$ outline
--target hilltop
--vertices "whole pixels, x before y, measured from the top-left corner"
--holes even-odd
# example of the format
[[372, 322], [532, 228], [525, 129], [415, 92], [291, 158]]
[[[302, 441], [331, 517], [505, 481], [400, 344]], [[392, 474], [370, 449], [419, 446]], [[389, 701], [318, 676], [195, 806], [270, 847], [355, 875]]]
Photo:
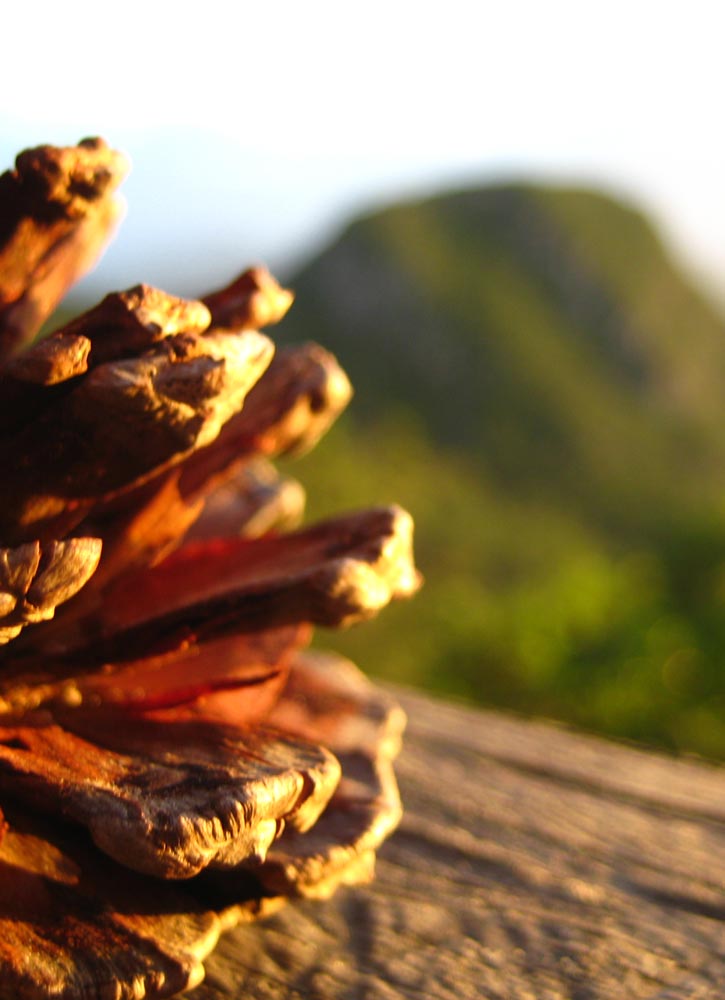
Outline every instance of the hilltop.
[[725, 320], [677, 269], [651, 223], [635, 208], [599, 192], [514, 184], [459, 192], [394, 207], [355, 221], [293, 280], [297, 303], [280, 328], [280, 340], [316, 339], [335, 351], [358, 391], [349, 413], [314, 457], [294, 469], [315, 497], [327, 497], [313, 512], [395, 498], [410, 507], [418, 520], [419, 552], [430, 583], [411, 608], [397, 609], [368, 636], [349, 634], [349, 650], [383, 674], [459, 693], [473, 699], [551, 715], [608, 732], [725, 754], [718, 715], [725, 703], [722, 674], [725, 531]]

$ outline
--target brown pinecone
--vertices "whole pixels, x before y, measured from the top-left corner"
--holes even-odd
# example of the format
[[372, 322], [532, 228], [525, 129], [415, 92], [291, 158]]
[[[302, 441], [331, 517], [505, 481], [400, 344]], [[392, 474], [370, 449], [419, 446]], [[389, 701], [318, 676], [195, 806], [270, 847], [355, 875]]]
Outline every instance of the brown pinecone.
[[44, 147], [24, 152], [0, 179], [0, 850], [0, 997], [169, 997], [201, 981], [204, 959], [225, 927], [269, 912], [288, 896], [327, 896], [340, 884], [370, 878], [376, 849], [399, 821], [400, 806], [392, 768], [403, 723], [402, 712], [349, 663], [334, 655], [305, 651], [313, 625], [343, 625], [370, 617], [391, 600], [416, 591], [411, 518], [397, 507], [369, 510], [299, 529], [304, 496], [298, 484], [280, 479], [269, 460], [310, 448], [349, 401], [350, 385], [333, 358], [315, 344], [280, 351], [257, 329], [280, 320], [293, 299], [265, 270], [248, 270], [229, 287], [191, 302], [142, 285], [107, 297], [95, 308], [36, 343], [33, 339], [68, 287], [95, 259], [119, 214], [115, 190], [125, 170], [124, 159], [98, 139], [67, 149]]

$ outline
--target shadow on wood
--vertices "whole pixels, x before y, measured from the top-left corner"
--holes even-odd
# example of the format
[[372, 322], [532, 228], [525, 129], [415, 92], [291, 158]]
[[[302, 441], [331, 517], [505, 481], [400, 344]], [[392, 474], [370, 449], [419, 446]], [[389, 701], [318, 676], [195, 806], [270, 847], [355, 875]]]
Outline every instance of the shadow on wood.
[[389, 1000], [405, 998], [560, 1000], [709, 998], [722, 995], [725, 972], [725, 771], [702, 762], [672, 759], [568, 732], [546, 724], [526, 722], [435, 702], [420, 695], [397, 692], [409, 715], [409, 728], [398, 770], [406, 811], [402, 826], [380, 855], [376, 880], [371, 887], [343, 890], [330, 902], [293, 904], [265, 923], [240, 927], [225, 937], [208, 965], [206, 982], [191, 994], [192, 1000], [253, 997], [257, 1000]]

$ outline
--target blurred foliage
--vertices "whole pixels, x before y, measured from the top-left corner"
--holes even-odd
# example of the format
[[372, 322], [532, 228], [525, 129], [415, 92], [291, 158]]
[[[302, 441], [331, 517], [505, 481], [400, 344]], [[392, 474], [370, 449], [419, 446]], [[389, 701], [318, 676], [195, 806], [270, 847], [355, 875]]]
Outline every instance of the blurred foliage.
[[441, 454], [410, 421], [398, 415], [362, 430], [346, 417], [317, 450], [290, 469], [304, 481], [309, 491], [308, 512], [311, 519], [364, 505], [397, 500], [413, 512], [416, 521], [417, 559], [427, 582], [415, 601], [389, 608], [374, 625], [319, 637], [380, 676], [475, 701], [564, 720], [603, 733], [725, 758], [725, 670], [721, 661], [725, 643], [725, 523], [694, 524], [672, 532], [663, 544], [615, 552], [555, 508], [500, 500], [462, 461]]
[[725, 322], [678, 273], [648, 222], [626, 205], [590, 192], [510, 186], [454, 195], [391, 209], [358, 223], [293, 281], [298, 301], [281, 329], [280, 340], [314, 339], [334, 349], [359, 391], [349, 413], [311, 455], [288, 469], [307, 486], [311, 518], [366, 504], [397, 501], [412, 511], [417, 524], [417, 556], [427, 583], [416, 601], [391, 608], [374, 624], [334, 637], [334, 646], [382, 676], [482, 703], [555, 718], [608, 734], [725, 759], [725, 440]]

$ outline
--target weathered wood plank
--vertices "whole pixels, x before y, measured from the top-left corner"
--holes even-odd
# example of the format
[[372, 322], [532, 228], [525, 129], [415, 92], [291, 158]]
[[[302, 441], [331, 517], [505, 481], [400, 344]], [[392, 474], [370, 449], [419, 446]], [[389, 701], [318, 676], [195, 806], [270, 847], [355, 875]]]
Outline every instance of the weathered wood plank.
[[320, 1000], [391, 1000], [395, 998], [485, 998], [507, 1000], [640, 1000], [681, 1000], [725, 995], [725, 770], [695, 760], [676, 760], [572, 733], [547, 725], [436, 703], [420, 695], [403, 694], [410, 724], [398, 771], [406, 810], [401, 828], [380, 854], [376, 881], [371, 887], [343, 890], [330, 902], [292, 904], [263, 924], [244, 926], [227, 935], [207, 967], [207, 981], [192, 994], [193, 1000], [316, 998]]

